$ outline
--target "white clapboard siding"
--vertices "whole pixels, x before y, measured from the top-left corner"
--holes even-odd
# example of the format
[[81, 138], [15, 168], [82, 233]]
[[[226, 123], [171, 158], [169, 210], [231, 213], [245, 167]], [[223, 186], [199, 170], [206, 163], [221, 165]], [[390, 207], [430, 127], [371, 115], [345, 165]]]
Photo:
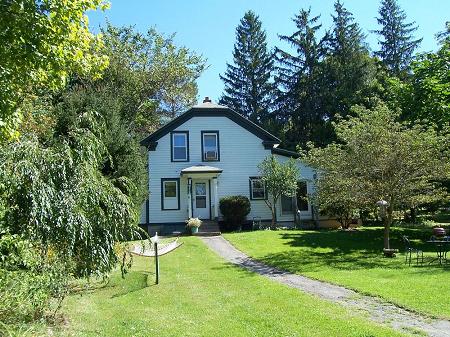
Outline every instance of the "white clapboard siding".
[[[266, 157], [271, 154], [270, 150], [264, 149], [261, 139], [226, 117], [222, 116], [194, 117], [178, 127], [173, 131], [189, 131], [189, 162], [171, 162], [170, 139], [170, 133], [159, 139], [156, 151], [149, 151], [149, 189], [150, 193], [149, 210], [150, 223], [167, 223], [182, 222], [188, 217], [187, 192], [187, 178], [179, 177], [182, 169], [191, 166], [201, 164], [217, 167], [223, 170], [218, 179], [218, 193], [219, 199], [225, 196], [234, 195], [243, 195], [249, 197], [249, 177], [259, 175], [258, 164]], [[180, 178], [180, 210], [161, 210], [161, 178]], [[220, 162], [202, 162], [201, 153], [201, 131], [212, 131], [219, 130], [220, 156]], [[271, 212], [263, 200], [251, 200], [251, 212], [247, 218], [260, 217], [264, 219], [271, 219]], [[307, 181], [308, 192], [312, 191], [313, 170], [298, 162], [302, 178]], [[293, 215], [281, 215], [281, 205], [278, 205], [278, 221], [293, 221]], [[311, 212], [304, 212], [300, 215], [305, 219], [311, 217]], [[276, 154], [277, 159], [284, 161], [289, 158]]]

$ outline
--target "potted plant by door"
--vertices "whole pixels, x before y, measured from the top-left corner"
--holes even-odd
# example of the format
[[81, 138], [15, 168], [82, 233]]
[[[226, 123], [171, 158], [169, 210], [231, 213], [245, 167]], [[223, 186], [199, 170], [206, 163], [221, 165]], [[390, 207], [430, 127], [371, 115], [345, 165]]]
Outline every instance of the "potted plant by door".
[[196, 233], [198, 232], [198, 228], [201, 226], [202, 222], [199, 218], [189, 218], [187, 221], [186, 219], [187, 227], [190, 228], [192, 234]]

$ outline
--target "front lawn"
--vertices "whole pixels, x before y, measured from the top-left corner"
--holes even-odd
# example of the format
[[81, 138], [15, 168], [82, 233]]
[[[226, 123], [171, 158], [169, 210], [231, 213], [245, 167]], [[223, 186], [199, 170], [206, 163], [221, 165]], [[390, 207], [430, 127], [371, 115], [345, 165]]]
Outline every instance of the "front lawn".
[[404, 307], [423, 313], [446, 318], [450, 318], [450, 307], [449, 303], [450, 289], [450, 264], [444, 267], [440, 267], [436, 264], [428, 265], [428, 260], [435, 256], [434, 247], [422, 242], [430, 237], [432, 229], [409, 229], [393, 228], [391, 234], [391, 246], [403, 252], [403, 245], [400, 239], [402, 234], [408, 235], [412, 239], [416, 238], [414, 243], [421, 249], [428, 251], [424, 265], [417, 267], [413, 263], [411, 267], [405, 264], [405, 257], [403, 253], [392, 259], [384, 258], [381, 253], [383, 245], [383, 228], [362, 228], [351, 232], [339, 231], [300, 231], [296, 230], [280, 231], [260, 231], [228, 234], [224, 236], [229, 240], [239, 249], [251, 256], [269, 264], [291, 272], [330, 282], [352, 288], [358, 291], [380, 297]]
[[[133, 268], [124, 281], [120, 276], [120, 272], [115, 272], [107, 286], [92, 291], [70, 296], [62, 311], [67, 316], [67, 324], [62, 330], [53, 332], [57, 335], [84, 336], [217, 336], [309, 336], [395, 336], [400, 334], [390, 329], [368, 322], [365, 316], [356, 312], [349, 312], [343, 307], [323, 301], [309, 295], [230, 265], [225, 262], [211, 251], [196, 237], [182, 238], [185, 244], [173, 252], [161, 257], [161, 284], [154, 286], [153, 261], [147, 258], [136, 258]], [[261, 232], [247, 234], [255, 238], [266, 233]]]

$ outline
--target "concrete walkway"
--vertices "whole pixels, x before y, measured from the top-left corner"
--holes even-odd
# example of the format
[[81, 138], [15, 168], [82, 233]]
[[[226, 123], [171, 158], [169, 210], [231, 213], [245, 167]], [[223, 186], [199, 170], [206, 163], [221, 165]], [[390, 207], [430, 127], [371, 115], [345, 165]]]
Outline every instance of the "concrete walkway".
[[231, 263], [274, 280], [281, 283], [319, 297], [345, 306], [346, 307], [359, 310], [368, 314], [370, 319], [378, 323], [387, 325], [397, 330], [408, 333], [412, 333], [420, 331], [430, 336], [437, 337], [450, 337], [450, 321], [429, 318], [406, 310], [384, 301], [378, 298], [359, 294], [352, 290], [339, 286], [328, 283], [315, 280], [299, 275], [287, 272], [271, 267], [252, 259], [237, 249], [228, 241], [221, 236], [203, 237], [201, 238], [207, 246], [227, 261]]

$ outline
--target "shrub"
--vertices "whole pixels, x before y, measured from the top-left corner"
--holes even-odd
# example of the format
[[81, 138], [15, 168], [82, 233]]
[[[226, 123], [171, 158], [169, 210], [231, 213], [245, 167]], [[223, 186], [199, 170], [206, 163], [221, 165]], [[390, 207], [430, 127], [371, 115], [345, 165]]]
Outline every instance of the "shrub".
[[247, 215], [250, 213], [251, 207], [249, 199], [245, 196], [237, 195], [239, 196], [231, 196], [225, 197], [221, 199], [219, 204], [220, 210], [224, 218], [224, 222], [221, 226], [221, 231], [231, 231], [239, 229], [242, 224], [245, 220]]
[[68, 261], [59, 257], [56, 251], [49, 250], [45, 256], [34, 246], [29, 241], [18, 235], [13, 235], [3, 232], [0, 236], [0, 251], [1, 255], [0, 264], [0, 325], [21, 323], [39, 319], [51, 310], [51, 304], [55, 305], [52, 311], [56, 311], [67, 292], [67, 283], [70, 276], [66, 273]]

